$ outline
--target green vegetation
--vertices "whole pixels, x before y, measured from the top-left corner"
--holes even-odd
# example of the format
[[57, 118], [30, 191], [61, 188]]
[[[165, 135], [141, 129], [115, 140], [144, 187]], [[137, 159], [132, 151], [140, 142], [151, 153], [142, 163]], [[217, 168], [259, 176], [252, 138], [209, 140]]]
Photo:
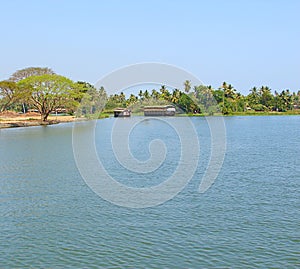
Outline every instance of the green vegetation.
[[13, 104], [13, 103], [17, 101], [16, 97], [17, 85], [15, 82], [11, 81], [0, 81], [0, 112], [2, 112], [7, 109], [11, 107]]
[[126, 100], [124, 93], [116, 94], [109, 97], [105, 108], [108, 112], [112, 112], [113, 108], [118, 107], [129, 107], [136, 113], [140, 112], [145, 105], [155, 105], [173, 104], [184, 113], [188, 115], [202, 114], [205, 115], [252, 115], [299, 114], [300, 102], [300, 91], [292, 93], [288, 90], [284, 90], [280, 92], [271, 93], [271, 89], [264, 86], [258, 89], [255, 87], [251, 89], [249, 94], [245, 96], [238, 92], [232, 85], [225, 82], [217, 89], [213, 89], [212, 86], [206, 86], [202, 85], [196, 86], [191, 91], [191, 86], [189, 81], [183, 82], [184, 92], [176, 89], [171, 92], [163, 85], [159, 91], [153, 89], [150, 94], [148, 90], [144, 91], [140, 90], [137, 96], [131, 94]]
[[70, 110], [74, 110], [77, 106], [76, 97], [77, 99], [79, 94], [75, 84], [70, 80], [62, 76], [57, 75], [53, 74], [44, 74], [46, 75], [35, 76], [31, 76], [24, 79], [18, 82], [18, 88], [17, 95], [19, 100], [23, 100], [27, 104], [31, 105], [36, 108], [41, 115], [42, 120], [46, 121], [50, 113], [58, 109], [64, 108]]
[[[271, 89], [267, 86], [263, 86], [259, 88], [253, 87], [248, 95], [244, 96], [239, 93], [235, 90], [231, 84], [224, 82], [218, 91], [212, 91], [222, 110], [222, 114], [235, 114], [243, 112], [249, 114], [251, 113], [255, 115], [260, 112], [268, 113], [271, 112], [283, 112], [292, 111], [300, 108], [300, 91], [296, 94], [297, 93], [292, 93], [288, 90], [282, 90], [279, 94], [276, 90], [274, 94], [271, 93]], [[222, 95], [222, 100], [219, 99]]]
[[152, 89], [140, 90], [137, 95], [132, 94], [128, 97], [122, 92], [108, 96], [103, 87], [97, 89], [89, 83], [85, 82], [74, 82], [67, 78], [56, 74], [50, 68], [30, 67], [15, 72], [8, 80], [0, 81], [0, 112], [7, 110], [12, 110], [18, 112], [25, 112], [29, 110], [34, 110], [40, 113], [42, 121], [46, 121], [50, 113], [57, 113], [62, 112], [90, 119], [95, 119], [108, 117], [116, 107], [130, 108], [134, 113], [141, 114], [145, 105], [161, 105], [172, 104], [176, 106], [179, 113], [186, 115], [280, 115], [300, 114], [300, 90], [296, 93], [287, 89], [273, 93], [269, 87], [263, 86], [259, 88], [253, 87], [250, 91], [248, 95], [243, 95], [236, 90], [232, 85], [225, 82], [217, 89], [213, 89], [213, 87], [201, 85], [192, 86], [189, 80], [184, 81], [182, 85], [183, 90], [178, 89], [170, 90], [163, 85], [158, 89]]

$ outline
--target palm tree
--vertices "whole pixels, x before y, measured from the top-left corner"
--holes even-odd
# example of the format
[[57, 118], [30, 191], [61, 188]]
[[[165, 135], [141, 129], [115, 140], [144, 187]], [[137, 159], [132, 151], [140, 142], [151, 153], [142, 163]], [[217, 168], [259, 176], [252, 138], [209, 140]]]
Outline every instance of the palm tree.
[[271, 92], [271, 90], [270, 88], [266, 86], [262, 86], [259, 91], [261, 100], [261, 104], [268, 108], [271, 108], [273, 105], [273, 96]]
[[140, 98], [140, 100], [143, 100], [143, 97], [144, 95], [142, 90], [140, 90], [138, 94], [138, 95]]
[[250, 90], [250, 94], [248, 94], [247, 98], [249, 102], [249, 106], [252, 108], [258, 104], [259, 104], [260, 100], [260, 96], [256, 87], [254, 87]]
[[235, 99], [236, 95], [236, 90], [230, 83], [225, 90], [225, 96], [228, 98]]
[[181, 92], [180, 94], [180, 91], [177, 89], [175, 89], [172, 94], [171, 101], [172, 103], [177, 104], [179, 100]]
[[189, 92], [191, 88], [191, 81], [190, 80], [186, 80], [184, 83], [184, 89], [186, 93], [190, 93]]
[[156, 100], [159, 98], [159, 92], [157, 90], [153, 89], [151, 93], [151, 97]]
[[169, 91], [168, 90], [165, 85], [162, 85], [160, 90], [161, 94], [160, 96], [162, 100], [167, 100], [169, 101], [171, 95]]
[[223, 106], [224, 108], [225, 100], [225, 92], [227, 88], [228, 87], [226, 82], [224, 81], [221, 86], [220, 89], [223, 90]]
[[288, 90], [283, 90], [281, 94], [280, 95], [281, 100], [283, 101], [284, 107], [285, 110], [290, 109], [291, 109], [292, 105], [292, 96], [289, 90], [287, 89]]
[[127, 105], [129, 106], [134, 104], [136, 102], [138, 98], [133, 94], [131, 94], [127, 101]]
[[126, 98], [125, 94], [122, 92], [121, 92], [119, 96], [119, 100], [121, 103], [125, 102]]
[[150, 95], [148, 91], [149, 90], [145, 90], [144, 95], [145, 99], [149, 99]]

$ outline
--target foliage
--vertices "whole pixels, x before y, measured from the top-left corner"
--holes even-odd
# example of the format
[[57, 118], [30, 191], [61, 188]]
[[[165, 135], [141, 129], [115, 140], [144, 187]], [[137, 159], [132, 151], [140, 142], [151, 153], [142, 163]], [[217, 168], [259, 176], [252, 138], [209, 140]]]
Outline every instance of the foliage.
[[189, 92], [191, 88], [191, 81], [190, 80], [186, 80], [184, 83], [184, 89], [186, 93], [190, 93]]
[[38, 76], [48, 74], [55, 74], [50, 68], [44, 67], [46, 68], [38, 67], [29, 67], [17, 71], [14, 73], [12, 75], [9, 80], [12, 81], [17, 82], [31, 76]]
[[99, 91], [92, 85], [86, 82], [82, 82], [80, 81], [75, 83], [77, 90], [78, 94], [78, 98], [76, 100], [81, 103], [80, 104], [77, 110], [77, 116], [81, 116], [83, 115], [87, 117], [97, 118], [100, 113], [102, 112], [107, 100], [107, 96], [105, 91], [103, 87], [101, 87]]
[[217, 112], [219, 112], [218, 109], [217, 102], [214, 96], [214, 91], [212, 87], [213, 86], [208, 86], [200, 85], [194, 87], [194, 96], [197, 101], [196, 101], [199, 106], [201, 109], [201, 111], [207, 113], [211, 115]]
[[[152, 91], [144, 90], [140, 90], [136, 97], [133, 93], [126, 99], [124, 94], [115, 94], [109, 97], [105, 109], [111, 111], [117, 107], [128, 107], [132, 109], [132, 111], [138, 112], [142, 111], [143, 106], [148, 105], [158, 105], [173, 104], [186, 113], [204, 113], [210, 115], [221, 112], [225, 115], [236, 113], [241, 113], [277, 111], [288, 111], [296, 108], [300, 108], [300, 91], [297, 93], [292, 93], [288, 90], [285, 90], [280, 93], [275, 92], [274, 96], [268, 86], [263, 86], [259, 88], [253, 87], [248, 95], [245, 96], [240, 93], [230, 84], [223, 82], [219, 89], [213, 89], [212, 86], [199, 85], [193, 87], [193, 91], [180, 91], [179, 89], [175, 89], [171, 92], [163, 84], [159, 90], [153, 89]], [[189, 81], [185, 81], [184, 86], [189, 83]]]
[[18, 97], [34, 107], [38, 110], [41, 115], [42, 120], [46, 121], [50, 113], [50, 112], [63, 108], [70, 110], [75, 109], [78, 104], [75, 99], [79, 95], [75, 84], [69, 79], [62, 76], [46, 74], [47, 75], [35, 76], [31, 76], [18, 82], [19, 87], [18, 90]]
[[15, 82], [9, 81], [0, 81], [0, 112], [1, 112], [8, 109], [17, 99], [15, 95], [15, 93], [17, 89], [17, 85]]
[[77, 108], [76, 115], [91, 118], [96, 118], [106, 116], [105, 112], [110, 112], [119, 107], [127, 107], [136, 112], [142, 112], [144, 106], [149, 105], [160, 105], [173, 104], [180, 110], [189, 114], [191, 113], [196, 114], [202, 113], [212, 115], [215, 113], [232, 114], [244, 113], [251, 114], [283, 112], [288, 113], [290, 111], [300, 109], [300, 91], [296, 92], [292, 92], [288, 89], [277, 91], [273, 94], [271, 89], [267, 86], [255, 87], [251, 88], [248, 95], [242, 95], [230, 84], [224, 81], [218, 89], [213, 89], [213, 86], [197, 85], [191, 85], [191, 81], [187, 80], [182, 83], [183, 89], [177, 89], [171, 90], [164, 85], [157, 89], [144, 89], [139, 91], [138, 94], [131, 94], [127, 97], [123, 92], [109, 96], [105, 92], [104, 88], [96, 89], [91, 83], [79, 81], [75, 83], [64, 77], [57, 75], [49, 68], [34, 67], [30, 67], [16, 71], [8, 80], [0, 81], [0, 112], [9, 109], [17, 111], [23, 111], [34, 108], [38, 110], [41, 114], [42, 119], [46, 121], [50, 112], [59, 109], [66, 109], [68, 113], [74, 113]]

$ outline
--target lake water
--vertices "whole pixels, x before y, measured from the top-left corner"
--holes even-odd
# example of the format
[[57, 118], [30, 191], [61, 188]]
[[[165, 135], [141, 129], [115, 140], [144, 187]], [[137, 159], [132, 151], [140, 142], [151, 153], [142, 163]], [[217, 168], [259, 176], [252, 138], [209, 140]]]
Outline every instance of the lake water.
[[[222, 168], [212, 187], [202, 195], [198, 190], [201, 178], [206, 169], [210, 154], [210, 132], [205, 118], [191, 118], [199, 137], [200, 147], [199, 163], [193, 178], [179, 194], [172, 199], [158, 206], [138, 209], [117, 206], [97, 196], [87, 185], [77, 169], [72, 150], [72, 124], [62, 124], [44, 127], [36, 127], [0, 130], [0, 268], [300, 268], [300, 157], [300, 116], [259, 116], [253, 117], [224, 117], [227, 135], [227, 150]], [[110, 134], [115, 119], [98, 120], [96, 128], [96, 147], [103, 165], [116, 180], [131, 187], [150, 187], [159, 184], [172, 174], [179, 161], [180, 150], [178, 146], [180, 139], [174, 130], [159, 120], [147, 120], [135, 128], [130, 135], [129, 144], [133, 155], [143, 162], [149, 158], [148, 143], [155, 138], [163, 139], [167, 149], [166, 160], [157, 170], [148, 174], [136, 175], [122, 167], [114, 156], [110, 143]], [[179, 122], [187, 118], [173, 118]]]

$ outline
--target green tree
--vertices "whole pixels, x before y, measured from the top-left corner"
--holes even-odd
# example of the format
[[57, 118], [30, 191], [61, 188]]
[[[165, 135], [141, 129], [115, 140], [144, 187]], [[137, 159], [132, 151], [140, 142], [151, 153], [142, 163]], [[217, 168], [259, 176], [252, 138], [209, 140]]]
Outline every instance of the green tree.
[[175, 104], [177, 104], [180, 98], [181, 94], [180, 90], [179, 89], [175, 89], [172, 94], [171, 102]]
[[220, 89], [216, 89], [218, 90], [213, 90], [213, 96], [216, 101], [218, 104], [222, 104], [223, 100], [223, 95], [224, 95], [222, 90]]
[[283, 90], [280, 94], [275, 97], [276, 101], [276, 110], [281, 111], [285, 111], [289, 110], [293, 108], [292, 95], [289, 90]]
[[237, 92], [236, 94], [236, 90], [231, 84], [227, 84], [229, 85], [225, 88], [225, 98], [229, 98], [233, 100], [235, 99]]
[[293, 108], [300, 108], [300, 91], [296, 92], [298, 93], [294, 92], [293, 91], [292, 100], [293, 104]]
[[119, 95], [119, 102], [123, 104], [127, 103], [126, 102], [126, 97], [124, 93], [122, 91]]
[[137, 102], [138, 98], [133, 94], [131, 94], [127, 100], [127, 103], [126, 101], [127, 106], [131, 106], [135, 104]]
[[246, 111], [247, 103], [246, 99], [242, 94], [238, 93], [237, 92], [236, 97], [234, 101], [235, 105], [235, 111], [240, 112], [244, 112]]
[[260, 96], [260, 104], [261, 104], [268, 109], [271, 109], [274, 105], [273, 94], [272, 96], [271, 90], [270, 88], [266, 86], [262, 86], [259, 90]]
[[253, 87], [250, 91], [250, 92], [247, 96], [247, 101], [250, 107], [254, 109], [254, 107], [258, 105], [260, 102], [260, 96], [258, 91], [256, 87]]
[[158, 100], [159, 99], [159, 95], [160, 95], [158, 91], [154, 89], [153, 89], [151, 93], [151, 97], [155, 100]]
[[171, 95], [169, 91], [166, 87], [165, 85], [162, 85], [160, 89], [160, 94], [161, 92], [160, 97], [160, 99], [163, 100], [170, 101], [171, 97]]
[[0, 112], [4, 111], [5, 110], [16, 101], [16, 95], [17, 87], [18, 87], [16, 83], [12, 81], [0, 81]]
[[142, 100], [144, 99], [144, 94], [142, 90], [140, 90], [138, 94], [138, 95], [141, 101]]
[[55, 74], [50, 68], [46, 67], [30, 67], [19, 70], [18, 70], [12, 74], [12, 76], [8, 79], [11, 81], [17, 82], [22, 80], [28, 77], [33, 76], [38, 76], [48, 74], [52, 75]]
[[199, 107], [193, 100], [190, 96], [185, 93], [181, 92], [180, 97], [177, 104], [179, 108], [181, 108], [184, 112], [189, 113], [200, 113], [200, 109]]
[[18, 82], [19, 87], [18, 90], [18, 97], [31, 105], [37, 109], [41, 115], [42, 121], [46, 121], [50, 113], [55, 110], [59, 108], [74, 109], [78, 104], [75, 99], [78, 98], [78, 93], [76, 85], [69, 79], [65, 77], [57, 75], [45, 74], [47, 75], [35, 76], [31, 76]]
[[186, 80], [184, 83], [184, 89], [186, 93], [190, 93], [189, 92], [191, 88], [191, 81], [190, 80]]
[[150, 97], [150, 95], [148, 91], [148, 90], [145, 90], [144, 94], [144, 98], [147, 99], [151, 98]]
[[235, 88], [230, 84], [228, 84], [225, 82], [224, 81], [219, 89], [223, 91], [222, 109], [222, 113], [225, 114], [229, 114], [232, 112], [236, 111], [237, 107], [236, 102], [237, 93]]
[[217, 103], [214, 97], [214, 91], [211, 85], [208, 86], [200, 85], [194, 87], [194, 95], [197, 101], [197, 102], [201, 108], [202, 111], [208, 113], [213, 114], [217, 109], [216, 104], [217, 106]]
[[223, 108], [225, 105], [225, 92], [227, 88], [228, 87], [226, 82], [224, 81], [219, 89], [223, 91], [222, 102]]
[[105, 108], [109, 110], [119, 107], [126, 107], [127, 102], [125, 94], [122, 91], [120, 94], [116, 94], [112, 95], [107, 99], [107, 104], [106, 102]]
[[80, 94], [78, 101], [80, 100], [80, 105], [78, 110], [77, 111], [78, 115], [82, 115], [82, 114], [90, 116], [94, 114], [99, 115], [97, 114], [101, 113], [106, 103], [107, 99], [107, 95], [103, 87], [101, 87], [99, 91], [92, 85], [90, 83], [84, 82], [75, 82], [76, 86], [78, 86], [78, 90]]

